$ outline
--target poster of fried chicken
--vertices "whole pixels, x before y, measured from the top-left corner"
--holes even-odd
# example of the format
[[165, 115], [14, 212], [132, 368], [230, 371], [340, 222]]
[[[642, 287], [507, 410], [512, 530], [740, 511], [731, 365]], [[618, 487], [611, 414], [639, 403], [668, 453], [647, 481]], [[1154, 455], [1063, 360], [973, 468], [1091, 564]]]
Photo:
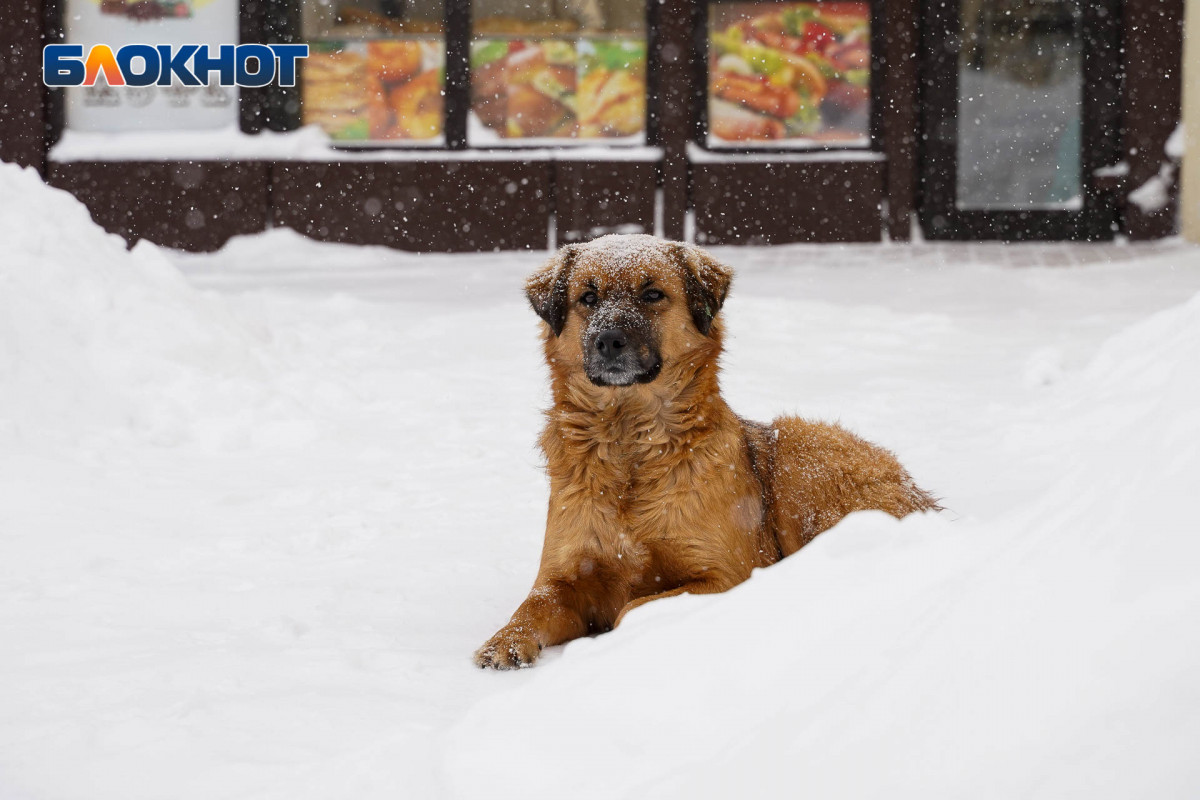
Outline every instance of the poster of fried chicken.
[[646, 106], [646, 56], [644, 42], [627, 40], [582, 39], [578, 46], [580, 75], [578, 91], [580, 138], [616, 138], [640, 136], [645, 129]]
[[709, 62], [708, 145], [714, 147], [797, 146], [864, 146], [869, 144], [870, 91], [870, 5], [864, 2], [710, 3]]
[[394, 142], [401, 141], [439, 144], [443, 137], [444, 44], [438, 39], [384, 39], [365, 41], [334, 41], [314, 43], [302, 71], [303, 123], [320, 125], [333, 140], [346, 143]]
[[547, 139], [557, 143], [597, 139], [643, 141], [646, 109], [646, 49], [642, 40], [598, 37], [530, 39], [486, 36], [472, 42], [472, 58], [470, 138], [475, 145], [493, 142], [534, 143]]

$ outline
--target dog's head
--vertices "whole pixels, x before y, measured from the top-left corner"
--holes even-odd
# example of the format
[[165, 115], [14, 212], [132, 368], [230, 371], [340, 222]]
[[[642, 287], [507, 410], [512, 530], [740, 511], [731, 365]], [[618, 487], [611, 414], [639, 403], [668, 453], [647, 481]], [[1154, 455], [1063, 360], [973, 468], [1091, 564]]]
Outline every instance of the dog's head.
[[597, 386], [625, 386], [653, 383], [664, 369], [696, 355], [696, 350], [718, 351], [719, 328], [714, 321], [728, 293], [732, 272], [699, 248], [644, 235], [610, 235], [585, 244], [566, 246], [527, 281], [526, 290], [531, 304], [548, 328], [548, 355], [556, 367], [570, 374], [579, 371]]

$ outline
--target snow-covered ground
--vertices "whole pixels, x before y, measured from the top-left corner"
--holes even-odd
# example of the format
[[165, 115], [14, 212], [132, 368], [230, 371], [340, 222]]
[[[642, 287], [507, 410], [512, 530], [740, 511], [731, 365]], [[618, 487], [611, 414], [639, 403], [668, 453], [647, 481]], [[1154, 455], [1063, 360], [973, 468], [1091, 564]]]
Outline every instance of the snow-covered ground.
[[919, 481], [944, 498], [948, 513], [901, 521], [857, 514], [795, 556], [722, 596], [674, 598], [639, 609], [614, 633], [551, 651], [535, 670], [482, 673], [469, 658], [524, 597], [536, 567], [547, 493], [534, 443], [546, 394], [534, 318], [520, 294], [521, 280], [546, 254], [427, 256], [313, 243], [285, 230], [235, 241], [217, 255], [187, 256], [140, 245], [131, 253], [93, 227], [78, 204], [12, 167], [0, 169], [0, 799], [651, 797], [1187, 798], [1200, 791], [1200, 528], [1195, 511], [1200, 465], [1200, 251], [1175, 242], [1149, 246], [984, 245], [774, 248], [717, 251], [740, 272], [728, 305], [724, 392], [737, 411], [761, 419], [786, 411], [835, 420], [895, 450]]

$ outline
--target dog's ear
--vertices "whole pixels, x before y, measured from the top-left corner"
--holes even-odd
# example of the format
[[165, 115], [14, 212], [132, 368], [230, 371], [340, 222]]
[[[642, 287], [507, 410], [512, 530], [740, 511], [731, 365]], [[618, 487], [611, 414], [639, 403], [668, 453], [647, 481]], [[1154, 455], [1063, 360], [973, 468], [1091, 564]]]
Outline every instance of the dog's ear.
[[560, 334], [565, 323], [568, 304], [567, 292], [571, 271], [578, 249], [573, 245], [567, 245], [559, 250], [543, 267], [529, 277], [526, 283], [526, 295], [533, 309], [547, 324], [556, 337]]
[[676, 247], [676, 256], [682, 268], [689, 309], [697, 329], [704, 335], [708, 335], [714, 318], [723, 305], [732, 281], [733, 274], [731, 269], [720, 263], [705, 251], [692, 245], [681, 244]]

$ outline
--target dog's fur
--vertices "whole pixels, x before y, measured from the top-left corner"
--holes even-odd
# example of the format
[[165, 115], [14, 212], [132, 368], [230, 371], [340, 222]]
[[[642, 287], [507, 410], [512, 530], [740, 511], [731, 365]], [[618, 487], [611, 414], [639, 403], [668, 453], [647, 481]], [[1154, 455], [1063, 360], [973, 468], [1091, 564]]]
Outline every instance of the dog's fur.
[[[505, 669], [532, 665], [543, 647], [613, 628], [629, 610], [654, 599], [685, 593], [720, 593], [747, 579], [754, 568], [767, 566], [794, 552], [854, 510], [880, 509], [896, 517], [938, 507], [932, 497], [917, 486], [892, 454], [835, 426], [784, 416], [767, 425], [742, 420], [725, 404], [718, 389], [718, 358], [722, 348], [722, 324], [719, 316], [733, 273], [697, 247], [642, 236], [611, 236], [564, 248], [527, 282], [528, 298], [545, 323], [544, 346], [554, 397], [541, 438], [550, 477], [550, 502], [541, 564], [533, 589], [509, 622], [474, 654], [478, 666]], [[600, 340], [607, 330], [623, 351], [605, 360]]]

